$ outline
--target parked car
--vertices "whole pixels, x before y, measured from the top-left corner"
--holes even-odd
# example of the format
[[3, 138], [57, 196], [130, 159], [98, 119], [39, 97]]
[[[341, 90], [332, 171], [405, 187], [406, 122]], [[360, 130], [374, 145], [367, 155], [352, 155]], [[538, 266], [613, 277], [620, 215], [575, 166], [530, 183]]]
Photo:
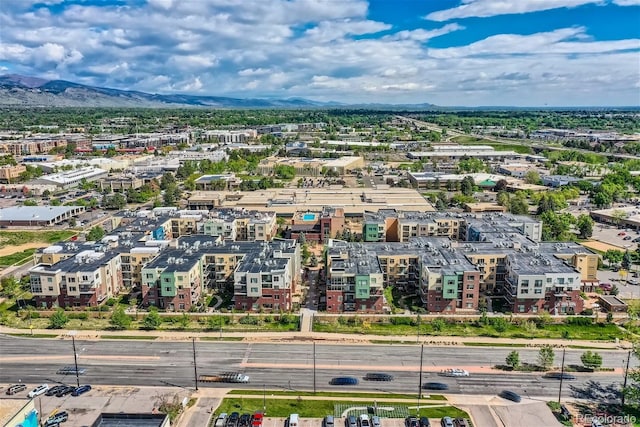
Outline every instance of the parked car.
[[506, 390], [504, 390], [498, 395], [503, 398], [517, 403], [521, 402], [521, 396], [518, 394], [512, 391]]
[[624, 237], [623, 240], [627, 241], [633, 239], [631, 238], [633, 237], [628, 235]]
[[454, 419], [454, 426], [457, 427], [470, 427], [470, 423], [469, 420], [462, 418], [458, 418]]
[[627, 282], [632, 285], [638, 285], [640, 283], [638, 279], [634, 278], [630, 279]]
[[247, 413], [240, 415], [240, 417], [238, 423], [238, 427], [249, 427], [250, 425], [251, 419], [251, 415]]
[[82, 385], [79, 387], [75, 388], [75, 390], [70, 394], [73, 396], [79, 396], [91, 390], [92, 387], [91, 386], [87, 384], [88, 385]]
[[9, 387], [6, 392], [7, 395], [14, 395], [25, 390], [27, 388], [25, 384], [17, 384]]
[[371, 426], [374, 427], [381, 427], [380, 419], [379, 417], [374, 415], [374, 416], [371, 417]]
[[429, 419], [426, 417], [421, 417], [419, 421], [419, 423], [420, 427], [430, 427], [431, 425]]
[[48, 384], [42, 384], [34, 389], [28, 393], [28, 398], [33, 398], [42, 394], [46, 393], [46, 392], [49, 388]]
[[254, 427], [262, 427], [264, 416], [262, 412], [258, 412], [254, 413], [251, 419], [251, 426]]
[[48, 396], [53, 396], [57, 394], [59, 392], [66, 388], [66, 385], [57, 385], [50, 388], [50, 389], [46, 391], [45, 395]]
[[620, 232], [616, 235], [621, 236], [625, 236], [626, 234], [626, 232]]
[[227, 421], [227, 417], [228, 417], [227, 413], [220, 413], [215, 422], [214, 427], [225, 427]]
[[357, 427], [357, 421], [355, 417], [355, 416], [352, 415], [345, 418], [345, 427]]
[[71, 392], [75, 391], [76, 387], [72, 386], [66, 386], [58, 392], [55, 396], [58, 397], [63, 397], [67, 395], [73, 393]]
[[359, 427], [371, 427], [371, 424], [369, 418], [367, 414], [362, 414], [358, 417], [358, 421]]
[[427, 382], [423, 384], [422, 388], [428, 390], [448, 390], [449, 386], [447, 384], [439, 382]]
[[546, 375], [545, 378], [556, 379], [571, 380], [575, 380], [576, 376], [572, 374], [564, 372], [551, 372]]
[[334, 379], [333, 377], [329, 383], [331, 385], [355, 385], [359, 384], [357, 378], [353, 377], [335, 377]]
[[46, 421], [44, 425], [46, 427], [50, 427], [57, 426], [61, 423], [66, 422], [68, 419], [68, 413], [65, 411], [61, 411], [49, 417]]
[[405, 418], [405, 427], [419, 427], [419, 423], [418, 418], [417, 418], [414, 416], [409, 416]]
[[232, 412], [227, 419], [226, 427], [236, 427], [238, 423], [240, 415], [238, 412]]
[[611, 291], [612, 289], [612, 284], [608, 283], [600, 283], [599, 286], [602, 290], [607, 291]]
[[[60, 368], [57, 372], [57, 374], [64, 375], [71, 375], [71, 374], [75, 375], [76, 373], [76, 368], [73, 366], [66, 366], [62, 368]], [[81, 375], [85, 374], [86, 370], [85, 368], [78, 367], [77, 370], [77, 375]]]
[[390, 374], [384, 373], [367, 373], [364, 378], [365, 380], [370, 381], [392, 381], [394, 377]]
[[441, 419], [441, 427], [454, 427], [453, 421], [451, 417], [446, 416], [442, 418]]
[[323, 427], [334, 427], [334, 418], [332, 415], [328, 415], [324, 417], [323, 422]]

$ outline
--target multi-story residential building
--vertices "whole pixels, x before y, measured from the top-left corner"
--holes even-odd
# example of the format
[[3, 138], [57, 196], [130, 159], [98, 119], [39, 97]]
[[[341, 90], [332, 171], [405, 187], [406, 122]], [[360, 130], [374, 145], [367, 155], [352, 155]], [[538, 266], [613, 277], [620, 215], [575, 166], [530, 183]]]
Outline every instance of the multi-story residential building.
[[203, 274], [201, 258], [201, 254], [174, 248], [165, 250], [141, 269], [143, 305], [148, 306], [153, 306], [170, 311], [187, 311], [198, 304], [201, 295]]
[[285, 232], [286, 237], [293, 239], [299, 239], [303, 233], [306, 241], [325, 243], [330, 239], [338, 237], [344, 238], [346, 233], [352, 232], [346, 228], [344, 207], [325, 207], [320, 211], [315, 211], [309, 210], [296, 212], [293, 216]]
[[276, 237], [278, 226], [275, 212], [269, 212], [249, 211], [245, 209], [221, 209], [214, 212], [210, 213], [204, 222], [202, 228], [204, 234], [212, 236], [219, 236], [227, 240], [238, 241], [269, 241]]
[[583, 301], [580, 296], [581, 288], [581, 281], [580, 272], [560, 259], [543, 255], [542, 253], [527, 253], [509, 254], [506, 259], [507, 271], [507, 283], [505, 296], [514, 309], [514, 313], [537, 313], [544, 310], [556, 314], [579, 313], [583, 308]]
[[326, 269], [327, 273], [326, 298], [326, 310], [330, 312], [382, 312], [384, 308], [384, 299], [383, 295], [384, 281], [383, 272], [375, 253], [362, 247], [344, 243], [333, 245], [328, 252]]
[[119, 293], [123, 283], [120, 256], [117, 252], [98, 252], [91, 250], [84, 250], [73, 257], [62, 260], [50, 266], [43, 264], [37, 265], [30, 270], [31, 291], [34, 296], [37, 305], [41, 307], [79, 307], [96, 306], [111, 297]]

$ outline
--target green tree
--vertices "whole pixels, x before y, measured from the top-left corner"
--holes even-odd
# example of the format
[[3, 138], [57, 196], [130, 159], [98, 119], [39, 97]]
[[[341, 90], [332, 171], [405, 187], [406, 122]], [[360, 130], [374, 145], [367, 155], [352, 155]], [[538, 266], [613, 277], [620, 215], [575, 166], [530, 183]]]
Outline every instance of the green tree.
[[540, 184], [541, 180], [539, 172], [533, 169], [532, 169], [528, 171], [527, 171], [524, 176], [524, 181], [528, 184]]
[[20, 289], [20, 283], [15, 277], [11, 276], [4, 276], [0, 281], [0, 289], [2, 294], [8, 297], [15, 297]]
[[470, 176], [465, 176], [462, 181], [461, 184], [461, 191], [463, 195], [468, 196], [472, 196], [474, 192], [475, 187], [475, 183], [472, 177]]
[[585, 351], [581, 356], [581, 361], [583, 365], [587, 368], [592, 369], [599, 369], [602, 365], [602, 357], [599, 353], [590, 351]]
[[87, 240], [90, 241], [97, 241], [101, 240], [104, 236], [105, 234], [105, 230], [100, 226], [95, 226], [88, 232], [87, 236]]
[[23, 202], [23, 206], [38, 206], [38, 202], [32, 199], [28, 199]]
[[155, 307], [150, 307], [148, 313], [144, 318], [142, 324], [142, 328], [148, 330], [154, 330], [160, 327], [162, 323], [162, 319], [158, 312], [158, 309]]
[[581, 239], [586, 239], [591, 237], [593, 233], [593, 228], [594, 222], [590, 215], [582, 214], [578, 216], [576, 225], [579, 231], [579, 235]]
[[603, 259], [608, 262], [610, 266], [620, 264], [623, 260], [624, 255], [623, 251], [610, 249], [605, 252], [603, 256]]
[[523, 215], [528, 214], [529, 210], [529, 205], [526, 199], [522, 196], [516, 196], [509, 201], [509, 212], [515, 215]]
[[506, 363], [508, 367], [509, 365], [512, 369], [516, 369], [520, 364], [520, 359], [519, 352], [515, 350], [514, 350], [510, 352], [506, 358]]
[[555, 355], [553, 348], [549, 345], [545, 345], [539, 350], [538, 357], [538, 365], [545, 370], [547, 370], [553, 366]]
[[64, 310], [60, 308], [53, 313], [49, 319], [49, 328], [54, 329], [62, 329], [68, 323], [69, 319]]
[[114, 309], [110, 319], [110, 323], [113, 328], [121, 330], [126, 329], [130, 326], [132, 321], [131, 317], [126, 314], [124, 308], [118, 305]]

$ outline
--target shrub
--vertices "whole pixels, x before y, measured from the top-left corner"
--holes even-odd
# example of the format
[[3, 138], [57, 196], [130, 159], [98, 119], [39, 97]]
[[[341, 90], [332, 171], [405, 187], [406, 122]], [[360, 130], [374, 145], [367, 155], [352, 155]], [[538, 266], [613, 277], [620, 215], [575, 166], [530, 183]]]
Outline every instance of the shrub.
[[443, 319], [439, 318], [432, 320], [431, 325], [433, 330], [439, 332], [443, 330], [445, 326], [445, 322]]
[[84, 312], [81, 312], [77, 313], [69, 313], [68, 316], [69, 319], [86, 320], [89, 318], [88, 313]]
[[65, 326], [69, 319], [63, 309], [57, 309], [51, 316], [49, 320], [49, 328], [54, 329], [61, 329]]
[[416, 324], [414, 319], [409, 317], [392, 317], [390, 320], [392, 325], [402, 325], [415, 326], [415, 323]]
[[570, 317], [566, 319], [564, 323], [568, 325], [579, 326], [588, 326], [592, 324], [593, 324], [593, 319], [588, 317]]
[[241, 318], [240, 317], [239, 323], [245, 325], [258, 325], [259, 321], [258, 317], [254, 316], [247, 315]]

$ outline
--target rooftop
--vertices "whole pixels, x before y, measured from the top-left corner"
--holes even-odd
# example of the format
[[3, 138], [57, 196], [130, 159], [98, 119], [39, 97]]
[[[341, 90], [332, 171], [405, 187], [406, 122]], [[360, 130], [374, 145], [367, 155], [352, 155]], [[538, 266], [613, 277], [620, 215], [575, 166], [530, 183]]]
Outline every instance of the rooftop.
[[80, 206], [14, 206], [0, 209], [0, 221], [23, 221], [27, 220], [40, 221], [49, 221], [54, 219], [59, 216], [78, 209], [84, 209]]

